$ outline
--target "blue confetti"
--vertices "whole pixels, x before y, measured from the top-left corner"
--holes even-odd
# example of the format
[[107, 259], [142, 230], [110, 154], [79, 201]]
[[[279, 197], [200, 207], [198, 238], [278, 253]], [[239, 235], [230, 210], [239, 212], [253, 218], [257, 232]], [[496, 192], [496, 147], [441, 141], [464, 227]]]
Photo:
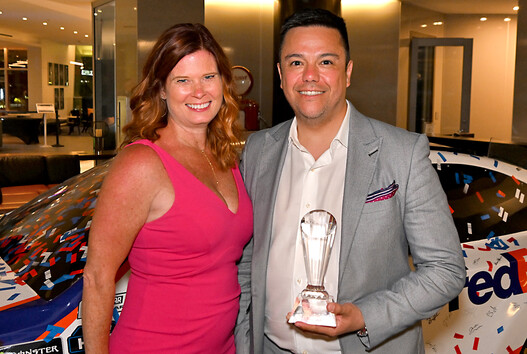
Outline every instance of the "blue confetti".
[[113, 315], [112, 317], [115, 322], [117, 322], [118, 321], [120, 316], [118, 310], [114, 307], [113, 311]]
[[496, 196], [499, 198], [504, 198], [504, 196], [502, 194], [498, 193], [496, 193]]
[[459, 174], [457, 171], [455, 174], [455, 178], [456, 184], [460, 184], [460, 181]]
[[479, 157], [474, 155], [470, 155], [471, 157], [476, 159], [479, 160], [481, 159]]
[[45, 342], [48, 343], [57, 335], [61, 334], [64, 330], [64, 328], [51, 325], [48, 325], [46, 329], [46, 331], [48, 331], [50, 332], [44, 339]]
[[500, 326], [497, 330], [498, 334], [502, 333], [504, 330], [503, 326]]
[[12, 301], [13, 300], [20, 295], [20, 293], [16, 293], [14, 294], [7, 299], [8, 301]]
[[466, 251], [464, 250], [462, 250], [463, 255], [466, 259], [468, 257]]
[[488, 234], [487, 239], [489, 239], [493, 237], [494, 237], [495, 233], [492, 231], [490, 231], [489, 236]]
[[485, 215], [481, 215], [481, 220], [486, 220], [490, 218], [489, 214], [483, 214]]
[[468, 184], [472, 183], [473, 179], [473, 177], [469, 175], [463, 174], [464, 179], [464, 183], [467, 184]]
[[492, 206], [491, 209], [497, 213], [501, 212], [500, 211], [500, 209], [495, 206]]
[[498, 161], [496, 160], [494, 160], [494, 167], [496, 167], [497, 169], [498, 165]]
[[493, 182], [494, 183], [496, 183], [496, 179], [493, 174], [492, 171], [489, 171], [489, 176]]
[[440, 152], [436, 153], [440, 156], [444, 163], [445, 162], [447, 161], [443, 154]]
[[0, 291], [13, 290], [17, 288], [15, 287], [8, 287], [4, 288], [0, 288]]
[[501, 250], [506, 250], [510, 247], [503, 241], [497, 237], [493, 239], [488, 243], [485, 245], [492, 249]]

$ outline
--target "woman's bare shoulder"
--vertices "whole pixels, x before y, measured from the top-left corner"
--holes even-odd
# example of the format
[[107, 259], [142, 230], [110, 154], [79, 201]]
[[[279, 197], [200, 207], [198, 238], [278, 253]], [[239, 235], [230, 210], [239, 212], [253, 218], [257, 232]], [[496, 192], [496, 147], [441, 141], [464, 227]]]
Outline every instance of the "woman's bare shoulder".
[[112, 163], [109, 173], [105, 180], [105, 184], [112, 184], [117, 183], [125, 188], [129, 184], [136, 187], [156, 185], [160, 179], [165, 178], [166, 174], [163, 164], [158, 155], [152, 148], [145, 145], [137, 144], [138, 145], [129, 146], [119, 152]]

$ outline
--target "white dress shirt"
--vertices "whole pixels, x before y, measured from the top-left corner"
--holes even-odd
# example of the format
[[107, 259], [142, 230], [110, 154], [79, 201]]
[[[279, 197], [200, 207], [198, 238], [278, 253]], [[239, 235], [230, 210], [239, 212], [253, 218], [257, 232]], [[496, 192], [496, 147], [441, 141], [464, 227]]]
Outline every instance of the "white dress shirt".
[[330, 339], [325, 336], [310, 334], [301, 331], [286, 321], [286, 314], [292, 311], [295, 299], [307, 284], [299, 224], [303, 216], [311, 210], [322, 209], [329, 211], [335, 218], [337, 223], [337, 230], [324, 283], [326, 290], [336, 301], [338, 290], [339, 258], [340, 251], [342, 206], [344, 187], [349, 129], [349, 104], [345, 117], [337, 134], [326, 151], [316, 160], [300, 143], [298, 139], [296, 117], [293, 121], [290, 130], [287, 153], [280, 180], [275, 206], [267, 273], [265, 324], [265, 334], [278, 346], [296, 353], [341, 353], [338, 339]]

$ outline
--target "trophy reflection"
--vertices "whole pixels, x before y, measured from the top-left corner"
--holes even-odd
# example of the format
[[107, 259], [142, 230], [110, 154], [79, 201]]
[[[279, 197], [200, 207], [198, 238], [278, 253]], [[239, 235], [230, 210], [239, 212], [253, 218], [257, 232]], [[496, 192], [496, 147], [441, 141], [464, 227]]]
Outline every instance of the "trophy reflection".
[[333, 215], [324, 210], [313, 210], [306, 214], [302, 219], [300, 223], [301, 234], [308, 285], [298, 296], [295, 301], [292, 314], [288, 322], [293, 323], [299, 321], [315, 325], [320, 325], [336, 327], [335, 315], [327, 311], [326, 307], [328, 303], [334, 301], [325, 289], [323, 284], [325, 275], [327, 269], [336, 231], [336, 221]]

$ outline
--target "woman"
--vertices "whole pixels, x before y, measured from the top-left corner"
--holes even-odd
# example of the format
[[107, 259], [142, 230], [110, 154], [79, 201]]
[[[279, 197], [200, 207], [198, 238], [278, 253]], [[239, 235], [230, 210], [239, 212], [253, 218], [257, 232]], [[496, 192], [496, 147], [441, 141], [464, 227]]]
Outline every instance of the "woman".
[[[155, 45], [145, 64], [142, 80], [131, 98], [132, 122], [123, 129], [126, 135], [125, 147], [117, 156], [102, 187], [90, 231], [89, 254], [84, 273], [83, 314], [83, 333], [87, 353], [189, 353], [235, 353], [233, 331], [238, 308], [239, 288], [236, 263], [252, 232], [252, 208], [237, 166], [237, 108], [229, 62], [221, 48], [206, 28], [199, 24], [179, 24], [165, 31]], [[110, 340], [109, 333], [114, 301], [116, 272], [127, 256], [132, 270], [124, 307]]]

